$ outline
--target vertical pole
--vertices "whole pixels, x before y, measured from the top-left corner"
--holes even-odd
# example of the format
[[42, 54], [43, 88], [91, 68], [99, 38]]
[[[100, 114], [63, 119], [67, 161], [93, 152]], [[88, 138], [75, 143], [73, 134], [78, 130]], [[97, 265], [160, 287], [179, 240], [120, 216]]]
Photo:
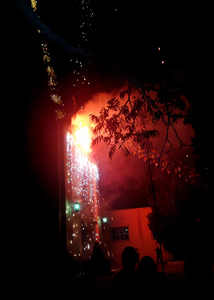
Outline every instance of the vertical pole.
[[62, 203], [61, 186], [61, 165], [60, 161], [61, 157], [60, 145], [60, 129], [59, 120], [57, 123], [57, 132], [58, 150], [58, 188], [59, 196], [58, 194], [59, 200], [59, 238], [60, 252], [62, 249]]
[[[154, 205], [155, 215], [157, 227], [158, 237], [159, 237], [160, 230], [159, 225], [159, 220], [157, 211], [156, 200], [156, 192], [152, 176], [151, 166], [149, 162], [149, 173], [151, 181], [151, 185], [152, 189], [153, 199]], [[165, 273], [164, 266], [162, 250], [162, 247], [161, 242], [159, 242], [161, 258], [162, 268], [163, 273]]]
[[100, 241], [99, 230], [98, 209], [98, 199], [96, 183], [96, 174], [94, 170], [93, 172], [93, 181], [94, 197], [94, 205], [95, 221], [98, 223], [95, 226], [95, 241], [101, 242]]
[[66, 253], [66, 247], [65, 228], [65, 203], [63, 195], [62, 184], [63, 177], [62, 174], [63, 169], [62, 166], [63, 157], [63, 153], [62, 149], [63, 145], [62, 145], [64, 140], [62, 137], [62, 125], [59, 120], [57, 123], [57, 129], [58, 139], [57, 137], [58, 143], [58, 184], [59, 196], [58, 194], [59, 200], [59, 239], [60, 255], [63, 255], [63, 258]]

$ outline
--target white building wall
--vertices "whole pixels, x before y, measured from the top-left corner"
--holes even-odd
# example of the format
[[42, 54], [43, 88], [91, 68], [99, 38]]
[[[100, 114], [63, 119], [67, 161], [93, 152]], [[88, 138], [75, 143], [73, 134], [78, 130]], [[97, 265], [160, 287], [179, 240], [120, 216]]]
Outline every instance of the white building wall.
[[[158, 245], [154, 239], [150, 230], [148, 226], [148, 222], [147, 215], [152, 211], [150, 207], [143, 208], [129, 209], [118, 210], [106, 211], [102, 213], [102, 218], [104, 217], [108, 218], [106, 223], [102, 223], [102, 238], [103, 248], [106, 253], [111, 259], [111, 265], [117, 267], [122, 266], [121, 255], [125, 247], [130, 246], [138, 249], [139, 259], [146, 255], [150, 256], [156, 261], [156, 249]], [[110, 228], [124, 227], [128, 226], [129, 234], [129, 240], [111, 241], [110, 236]], [[168, 254], [163, 251], [164, 261], [168, 261]]]

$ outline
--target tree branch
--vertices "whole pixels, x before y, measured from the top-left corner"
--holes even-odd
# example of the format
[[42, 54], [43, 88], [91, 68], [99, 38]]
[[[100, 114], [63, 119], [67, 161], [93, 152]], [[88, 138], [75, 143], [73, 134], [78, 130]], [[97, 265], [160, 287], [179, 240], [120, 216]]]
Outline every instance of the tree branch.
[[173, 123], [171, 125], [175, 133], [176, 137], [180, 142], [180, 149], [182, 146], [186, 146], [193, 147], [193, 145], [191, 145], [183, 143], [184, 142], [180, 139], [174, 126]]
[[167, 130], [165, 140], [162, 148], [159, 156], [159, 162], [160, 164], [160, 160], [164, 150], [166, 143], [168, 140], [169, 130], [169, 126], [170, 126], [168, 122], [167, 126]]

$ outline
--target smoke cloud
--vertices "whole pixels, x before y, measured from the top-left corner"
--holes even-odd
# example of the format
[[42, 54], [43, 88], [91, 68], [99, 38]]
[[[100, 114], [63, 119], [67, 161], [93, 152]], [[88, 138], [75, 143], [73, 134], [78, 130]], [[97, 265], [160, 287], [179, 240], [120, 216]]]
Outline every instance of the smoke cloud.
[[[147, 205], [147, 196], [146, 191], [150, 180], [146, 173], [146, 165], [142, 157], [140, 160], [137, 155], [132, 154], [127, 158], [119, 149], [111, 161], [108, 156], [109, 147], [102, 143], [95, 146], [91, 154], [92, 158], [97, 161], [100, 171], [100, 184], [101, 204], [108, 208], [119, 208], [138, 207]], [[54, 200], [57, 206], [58, 200], [58, 173], [57, 175], [58, 149], [57, 124], [53, 117], [52, 108], [46, 100], [46, 94], [41, 92], [35, 93], [33, 101], [34, 104], [29, 115], [27, 127], [28, 129], [28, 162], [32, 173], [39, 185], [41, 184], [43, 189], [48, 191], [47, 197]], [[119, 98], [121, 92], [127, 89], [127, 85], [121, 84], [120, 89], [112, 89], [110, 93], [104, 92], [94, 94], [79, 112], [80, 117], [86, 120], [87, 125], [92, 129], [94, 125], [89, 117], [90, 114], [99, 115], [101, 109], [106, 106], [108, 100], [114, 97]], [[197, 158], [193, 153], [193, 149], [189, 147], [185, 147], [180, 151], [180, 144], [172, 130], [170, 130], [170, 140], [173, 145], [174, 150], [167, 154], [172, 158], [178, 159], [188, 166], [194, 166], [194, 163]], [[147, 125], [149, 129], [158, 129], [159, 135], [152, 139], [153, 147], [157, 153], [160, 153], [165, 139], [166, 129], [165, 125], [160, 122], [153, 125], [148, 115]], [[184, 143], [191, 144], [191, 139], [194, 135], [194, 131], [190, 125], [185, 126], [182, 121], [178, 121], [175, 127], [180, 138]], [[160, 178], [167, 183], [170, 179], [170, 175], [157, 169], [154, 174], [154, 178]], [[72, 121], [75, 122], [75, 115]], [[167, 150], [170, 145], [166, 145]]]
[[[101, 204], [105, 207], [110, 209], [113, 208], [138, 207], [148, 205], [146, 191], [150, 180], [146, 174], [146, 167], [143, 159], [139, 159], [137, 155], [132, 154], [127, 158], [119, 149], [115, 154], [112, 160], [110, 160], [108, 154], [110, 149], [105, 143], [101, 143], [93, 147], [93, 157], [97, 160], [100, 171], [100, 182]], [[180, 119], [175, 125], [176, 132], [171, 128], [169, 132], [169, 139], [172, 144], [173, 148], [167, 155], [172, 158], [180, 160], [186, 164], [193, 165], [197, 158], [193, 153], [193, 149], [189, 147], [180, 148], [180, 142], [176, 136], [176, 133], [184, 144], [191, 144], [191, 140], [194, 135], [194, 131], [191, 125], [185, 125]], [[114, 97], [119, 98], [121, 92], [127, 89], [127, 86], [123, 85], [120, 89], [116, 89], [109, 93], [106, 92], [94, 94], [89, 101], [85, 104], [80, 113], [87, 120], [89, 126], [94, 127], [89, 117], [90, 114], [99, 115], [101, 109], [107, 105], [107, 101]], [[147, 123], [147, 129], [151, 130], [154, 129], [158, 130], [159, 134], [158, 136], [151, 139], [154, 150], [158, 153], [160, 153], [164, 143], [166, 135], [166, 126], [160, 121], [156, 124], [152, 123], [148, 114]], [[168, 175], [157, 170], [156, 177], [163, 177]], [[169, 143], [167, 143], [165, 151], [169, 149]], [[169, 179], [169, 176], [166, 180], [166, 183]]]

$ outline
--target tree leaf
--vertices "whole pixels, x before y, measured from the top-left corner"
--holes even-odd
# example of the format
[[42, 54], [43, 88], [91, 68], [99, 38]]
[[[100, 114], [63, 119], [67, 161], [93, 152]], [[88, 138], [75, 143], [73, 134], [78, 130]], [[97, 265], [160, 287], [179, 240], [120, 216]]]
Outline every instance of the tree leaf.
[[120, 94], [120, 98], [123, 99], [124, 99], [126, 93], [127, 95], [129, 91], [129, 89], [126, 90], [121, 92]]
[[116, 149], [116, 145], [113, 145], [110, 149], [109, 154], [109, 158], [112, 159], [115, 153]]
[[99, 123], [99, 117], [96, 116], [92, 114], [89, 115], [89, 116], [94, 123]]

